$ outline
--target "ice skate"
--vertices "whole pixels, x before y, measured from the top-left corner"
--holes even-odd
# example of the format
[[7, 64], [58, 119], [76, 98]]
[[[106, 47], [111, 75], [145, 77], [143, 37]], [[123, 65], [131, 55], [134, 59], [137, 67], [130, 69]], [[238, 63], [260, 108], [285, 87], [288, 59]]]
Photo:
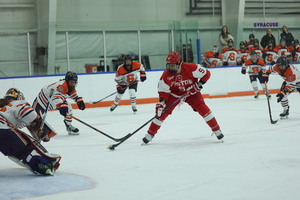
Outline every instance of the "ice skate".
[[259, 97], [259, 93], [257, 93], [254, 95], [254, 99], [258, 99]]
[[289, 111], [289, 105], [288, 108], [281, 113], [280, 116], [281, 119], [288, 119]]
[[154, 136], [151, 135], [147, 133], [143, 139], [141, 140], [145, 143], [143, 144], [148, 144], [152, 139]]
[[271, 95], [267, 93], [265, 93], [266, 97], [270, 99], [271, 97]]
[[117, 104], [113, 104], [110, 109], [111, 112], [115, 110], [118, 105]]
[[64, 121], [66, 128], [66, 129], [69, 135], [79, 135], [79, 129], [70, 124], [69, 125], [65, 122]]
[[220, 129], [216, 131], [213, 131], [213, 134], [215, 134], [218, 140], [224, 141], [221, 139], [225, 137], [224, 136], [221, 131]]
[[136, 106], [132, 106], [132, 109], [135, 114], [137, 111]]

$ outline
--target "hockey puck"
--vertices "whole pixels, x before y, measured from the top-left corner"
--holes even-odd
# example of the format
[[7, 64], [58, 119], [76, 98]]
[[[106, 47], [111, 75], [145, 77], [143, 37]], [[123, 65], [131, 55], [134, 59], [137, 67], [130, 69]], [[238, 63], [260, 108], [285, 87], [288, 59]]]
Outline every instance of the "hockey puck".
[[111, 145], [107, 147], [109, 148], [107, 149], [114, 150], [115, 150], [115, 147], [112, 145]]

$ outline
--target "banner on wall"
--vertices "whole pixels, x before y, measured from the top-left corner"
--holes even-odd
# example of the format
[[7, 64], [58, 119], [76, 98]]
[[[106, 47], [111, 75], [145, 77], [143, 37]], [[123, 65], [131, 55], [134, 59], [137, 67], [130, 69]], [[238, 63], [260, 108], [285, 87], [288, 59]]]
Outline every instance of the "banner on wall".
[[272, 22], [264, 23], [260, 22], [258, 23], [254, 23], [254, 25], [252, 26], [257, 27], [279, 27], [279, 23], [277, 22]]

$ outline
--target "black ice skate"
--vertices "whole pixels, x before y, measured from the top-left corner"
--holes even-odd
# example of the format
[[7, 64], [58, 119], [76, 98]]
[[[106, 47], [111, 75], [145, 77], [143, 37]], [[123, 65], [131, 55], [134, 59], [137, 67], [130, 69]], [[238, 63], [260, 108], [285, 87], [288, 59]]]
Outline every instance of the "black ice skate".
[[265, 93], [266, 97], [270, 99], [271, 97], [271, 95], [267, 93]]
[[218, 140], [222, 140], [223, 142], [222, 138], [224, 138], [224, 136], [221, 131], [220, 129], [218, 130], [213, 132], [213, 134], [215, 134]]
[[281, 113], [280, 116], [281, 119], [288, 119], [289, 111], [289, 105], [288, 108]]
[[71, 125], [72, 124], [69, 125], [64, 121], [66, 128], [67, 131], [69, 135], [79, 135], [79, 129]]
[[146, 134], [144, 138], [141, 140], [145, 143], [143, 144], [147, 144], [153, 139], [151, 138], [155, 137], [149, 134]]
[[259, 93], [256, 93], [254, 96], [255, 99], [258, 99], [259, 97]]
[[137, 111], [136, 106], [132, 106], [132, 109], [135, 114]]
[[110, 109], [111, 112], [115, 110], [118, 105], [117, 104], [113, 104]]

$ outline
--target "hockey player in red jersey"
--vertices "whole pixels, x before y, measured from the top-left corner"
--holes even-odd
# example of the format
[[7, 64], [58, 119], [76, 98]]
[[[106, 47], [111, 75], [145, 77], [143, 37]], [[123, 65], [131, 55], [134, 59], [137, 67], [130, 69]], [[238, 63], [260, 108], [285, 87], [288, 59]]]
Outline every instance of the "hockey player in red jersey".
[[224, 64], [222, 63], [223, 59], [222, 54], [218, 52], [218, 46], [213, 44], [212, 49], [213, 50], [205, 52], [203, 55], [202, 61], [202, 65], [205, 67], [210, 67], [221, 66]]
[[[210, 77], [210, 72], [206, 69], [197, 64], [193, 63], [188, 63], [182, 62], [182, 58], [179, 52], [172, 52], [166, 57], [167, 69], [163, 73], [159, 80], [158, 87], [159, 101], [156, 105], [156, 118], [152, 122], [147, 132], [148, 132], [142, 140], [147, 144], [153, 138], [160, 128], [165, 119], [170, 115], [176, 106], [180, 103], [178, 100], [182, 95], [189, 94], [184, 101], [190, 105], [192, 109], [200, 114], [216, 136], [220, 141], [224, 136], [220, 129], [220, 127], [217, 121], [209, 107], [205, 104], [204, 100], [200, 91], [201, 86], [206, 83]], [[167, 106], [167, 110], [163, 111]]]
[[230, 66], [237, 65], [238, 63], [238, 59], [239, 61], [241, 56], [239, 51], [235, 48], [233, 48], [233, 44], [234, 44], [233, 40], [229, 39], [227, 42], [228, 46], [228, 48], [224, 48], [222, 49], [223, 57], [223, 65], [226, 66]]
[[14, 88], [10, 88], [7, 92], [4, 98], [0, 98], [0, 151], [6, 156], [18, 164], [28, 169], [32, 172], [36, 174], [45, 175], [53, 175], [54, 171], [58, 169], [61, 156], [47, 152], [47, 151], [40, 143], [20, 129], [26, 126], [32, 130], [39, 131], [44, 131], [41, 128], [42, 120], [39, 116], [25, 99], [23, 94], [18, 89]]
[[267, 82], [268, 82], [268, 76], [265, 76], [264, 72], [266, 71], [266, 67], [264, 61], [261, 59], [259, 59], [255, 51], [252, 51], [250, 54], [251, 58], [246, 61], [243, 66], [241, 72], [242, 74], [246, 74], [247, 70], [248, 70], [250, 81], [253, 88], [255, 94], [254, 98], [256, 99], [259, 97], [259, 93], [257, 80], [259, 81], [262, 87], [265, 94], [266, 96], [268, 93], [264, 83]]
[[280, 102], [283, 108], [283, 112], [280, 115], [281, 118], [288, 118], [290, 105], [289, 107], [288, 95], [296, 90], [300, 93], [300, 73], [299, 69], [295, 66], [289, 63], [289, 59], [284, 56], [280, 56], [282, 57], [279, 57], [275, 65], [271, 66], [266, 72], [267, 75], [277, 72], [284, 80], [280, 89], [280, 92], [276, 95], [278, 104]]
[[110, 110], [111, 112], [115, 110], [121, 100], [123, 95], [127, 88], [129, 88], [129, 92], [130, 100], [133, 112], [137, 112], [136, 105], [136, 94], [138, 83], [138, 72], [140, 75], [140, 79], [143, 83], [146, 79], [146, 75], [145, 70], [142, 63], [137, 62], [132, 60], [132, 56], [130, 55], [125, 55], [124, 62], [124, 64], [120, 65], [117, 70], [116, 73], [115, 80], [117, 83], [117, 93], [115, 97], [114, 103], [111, 107]]
[[278, 57], [277, 50], [274, 45], [273, 40], [269, 40], [267, 45], [268, 46], [263, 49], [263, 58], [265, 62], [265, 63], [274, 65]]
[[246, 50], [245, 42], [241, 41], [240, 43], [240, 47], [239, 51], [241, 56], [239, 60], [238, 61], [238, 65], [241, 65], [245, 63], [247, 59], [251, 58], [250, 57], [250, 52], [247, 48]]
[[[77, 95], [76, 85], [78, 81], [78, 77], [76, 73], [72, 71], [68, 71], [65, 76], [65, 78], [49, 85], [44, 86], [36, 98], [33, 103], [33, 107], [41, 116], [48, 111], [52, 111], [55, 109], [59, 109], [60, 114], [64, 116], [64, 122], [67, 131], [69, 135], [79, 135], [79, 129], [72, 125], [72, 109], [71, 105], [67, 101], [68, 98], [72, 99], [76, 102], [79, 109], [84, 111], [85, 107], [85, 104], [82, 98]], [[49, 141], [50, 137], [46, 135], [45, 136], [41, 136], [44, 141]]]
[[253, 45], [254, 46], [250, 47], [250, 52], [255, 51], [258, 57], [258, 58], [262, 58], [262, 54], [263, 54], [261, 47], [260, 49], [259, 40], [258, 39], [254, 39]]

